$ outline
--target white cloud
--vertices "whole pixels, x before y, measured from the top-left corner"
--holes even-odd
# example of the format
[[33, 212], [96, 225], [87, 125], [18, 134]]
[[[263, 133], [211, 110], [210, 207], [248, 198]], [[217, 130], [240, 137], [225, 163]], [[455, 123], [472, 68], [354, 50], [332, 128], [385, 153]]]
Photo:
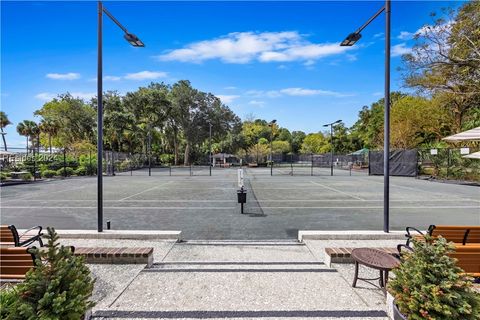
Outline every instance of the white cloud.
[[380, 91], [372, 93], [373, 96], [380, 96], [384, 95], [384, 92], [378, 92]]
[[46, 77], [50, 79], [59, 80], [73, 80], [81, 78], [79, 73], [74, 73], [70, 72], [72, 73], [63, 73], [65, 74], [57, 73], [50, 73], [46, 74]]
[[283, 32], [237, 32], [228, 34], [211, 40], [207, 40], [191, 43], [183, 48], [171, 50], [164, 54], [157, 56], [158, 59], [164, 61], [174, 61], [199, 63], [208, 60], [218, 59], [226, 63], [235, 63], [239, 64], [248, 63], [253, 61], [268, 62], [274, 62], [303, 61], [315, 60], [332, 55], [337, 55], [353, 48], [349, 47], [342, 47], [337, 43], [312, 43], [305, 39], [305, 36], [300, 34], [296, 31], [287, 31]]
[[[92, 92], [70, 92], [71, 95], [75, 98], [79, 98], [85, 100], [89, 100], [96, 96], [96, 93]], [[47, 92], [43, 92], [36, 95], [35, 94], [35, 98], [44, 101], [49, 101], [57, 97], [59, 95], [52, 93]]]
[[288, 88], [280, 90], [280, 94], [281, 93], [291, 96], [310, 96], [317, 95], [330, 96], [343, 97], [348, 95], [337, 92], [332, 91], [315, 89], [295, 88]]
[[415, 34], [410, 32], [405, 31], [401, 31], [399, 35], [398, 34], [397, 38], [403, 40], [408, 40], [412, 39]]
[[144, 71], [143, 71], [135, 73], [129, 73], [123, 78], [130, 80], [152, 80], [160, 78], [166, 78], [168, 74], [165, 72]]
[[263, 107], [265, 104], [265, 102], [264, 101], [252, 100], [250, 101], [249, 102], [250, 105], [254, 105], [259, 107]]
[[235, 95], [216, 95], [223, 103], [228, 104], [232, 102], [236, 99], [240, 97], [241, 96]]
[[376, 38], [379, 38], [384, 36], [384, 33], [382, 32], [378, 33], [377, 33], [372, 37]]
[[238, 88], [234, 86], [227, 86], [229, 87], [225, 87], [224, 89], [229, 90], [234, 90]]
[[121, 77], [117, 76], [104, 76], [103, 80], [106, 81], [117, 81], [121, 80]]
[[406, 43], [400, 43], [400, 44], [392, 46], [391, 51], [392, 58], [393, 57], [399, 56], [410, 53], [412, 49], [408, 47], [406, 47]]
[[312, 89], [296, 87], [286, 88], [278, 90], [271, 90], [267, 91], [257, 90], [251, 90], [246, 92], [246, 94], [254, 97], [261, 98], [275, 98], [283, 96], [318, 96], [318, 95], [322, 96], [345, 97], [352, 96], [352, 94], [347, 94], [333, 91], [316, 89]]
[[36, 95], [35, 94], [35, 98], [44, 101], [49, 101], [56, 97], [56, 95], [51, 93], [45, 92], [43, 92]]

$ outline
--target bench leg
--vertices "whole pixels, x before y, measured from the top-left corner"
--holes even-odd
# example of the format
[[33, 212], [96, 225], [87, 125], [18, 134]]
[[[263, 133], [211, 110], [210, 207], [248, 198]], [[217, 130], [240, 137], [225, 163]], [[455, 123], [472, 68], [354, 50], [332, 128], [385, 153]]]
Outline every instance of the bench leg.
[[355, 261], [355, 271], [354, 278], [353, 282], [352, 287], [356, 287], [357, 281], [358, 279], [359, 265], [357, 261]]

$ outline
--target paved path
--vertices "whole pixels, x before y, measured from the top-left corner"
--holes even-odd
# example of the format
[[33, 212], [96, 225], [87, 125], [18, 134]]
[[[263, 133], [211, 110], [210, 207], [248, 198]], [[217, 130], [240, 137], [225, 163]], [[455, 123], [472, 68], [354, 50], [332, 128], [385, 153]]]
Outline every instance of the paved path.
[[[324, 241], [310, 241], [303, 245], [292, 241], [272, 242], [249, 242], [229, 241], [172, 243], [167, 241], [152, 242], [156, 251], [154, 268], [144, 269], [138, 266], [100, 266], [92, 266], [92, 270], [97, 277], [96, 296], [100, 301], [94, 311], [95, 319], [290, 319], [386, 319], [384, 298], [380, 290], [368, 285], [353, 289], [351, 285], [352, 271], [350, 267], [328, 268], [323, 262], [323, 246], [332, 244]], [[337, 245], [392, 245], [397, 242], [356, 242], [340, 241]], [[148, 245], [143, 241], [126, 241], [120, 245]], [[97, 243], [101, 246], [115, 245], [115, 243]]]

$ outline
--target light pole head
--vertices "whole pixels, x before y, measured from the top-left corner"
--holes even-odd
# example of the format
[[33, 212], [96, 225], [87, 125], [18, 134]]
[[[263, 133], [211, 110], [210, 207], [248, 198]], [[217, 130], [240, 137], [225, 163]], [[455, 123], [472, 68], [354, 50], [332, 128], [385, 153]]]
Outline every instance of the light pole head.
[[338, 120], [333, 123], [336, 124], [343, 122], [342, 121], [342, 120]]
[[145, 47], [144, 43], [135, 35], [130, 33], [125, 33], [124, 37], [132, 46], [137, 47]]
[[361, 38], [361, 34], [357, 32], [355, 32], [350, 34], [341, 42], [340, 46], [352, 46]]

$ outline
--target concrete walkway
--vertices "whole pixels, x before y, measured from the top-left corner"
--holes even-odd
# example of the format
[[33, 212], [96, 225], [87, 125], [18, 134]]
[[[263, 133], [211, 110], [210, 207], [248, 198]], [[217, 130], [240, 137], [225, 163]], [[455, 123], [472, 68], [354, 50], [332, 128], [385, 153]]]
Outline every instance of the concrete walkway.
[[[329, 269], [323, 262], [323, 247], [328, 246], [394, 246], [398, 240], [366, 241], [337, 240], [333, 241], [311, 240], [301, 243], [292, 241], [276, 242], [250, 242], [228, 241], [175, 243], [170, 241], [95, 240], [95, 246], [154, 246], [155, 263], [153, 268], [145, 269], [141, 266], [125, 265], [121, 266], [101, 265], [92, 265], [91, 269], [97, 279], [94, 299], [98, 302], [94, 310], [94, 319], [387, 319], [385, 311], [385, 298], [380, 290], [368, 284], [359, 283], [359, 288], [352, 288], [353, 270], [352, 265], [336, 265]], [[74, 243], [87, 247], [92, 240], [65, 239], [64, 243]]]

